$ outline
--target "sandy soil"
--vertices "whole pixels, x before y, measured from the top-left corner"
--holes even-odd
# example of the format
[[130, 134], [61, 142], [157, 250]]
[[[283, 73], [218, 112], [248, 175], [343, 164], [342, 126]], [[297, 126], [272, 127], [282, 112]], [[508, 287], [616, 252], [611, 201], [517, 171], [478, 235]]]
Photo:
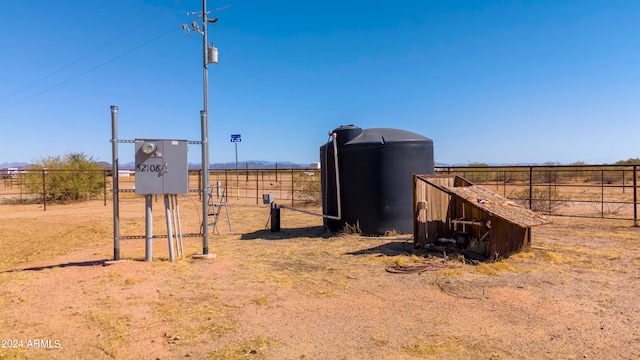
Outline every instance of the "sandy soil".
[[[265, 230], [268, 208], [240, 200], [230, 205], [233, 233], [221, 222], [222, 235], [211, 236], [210, 250], [218, 256], [212, 260], [192, 260], [191, 255], [202, 252], [201, 238], [184, 238], [185, 257], [169, 263], [166, 238], [154, 240], [154, 262], [144, 262], [144, 240], [122, 241], [122, 257], [129, 260], [105, 266], [112, 257], [112, 208], [99, 202], [50, 206], [45, 213], [37, 205], [0, 207], [0, 339], [0, 358], [57, 359], [89, 358], [148, 359], [208, 358], [223, 359], [640, 359], [640, 231], [629, 222], [552, 218], [555, 224], [533, 229], [533, 249], [492, 264], [469, 265], [454, 257], [446, 263], [425, 254], [413, 254], [409, 236], [371, 238], [330, 234], [323, 229], [319, 218], [283, 210], [281, 233]], [[122, 204], [121, 225], [124, 234], [144, 234], [144, 203], [131, 200]], [[199, 221], [196, 203], [190, 199], [182, 201], [183, 230], [197, 232]], [[408, 274], [391, 274], [384, 269], [393, 264], [416, 265], [425, 263], [437, 264], [438, 270]], [[156, 234], [166, 233], [160, 201], [154, 216]]]

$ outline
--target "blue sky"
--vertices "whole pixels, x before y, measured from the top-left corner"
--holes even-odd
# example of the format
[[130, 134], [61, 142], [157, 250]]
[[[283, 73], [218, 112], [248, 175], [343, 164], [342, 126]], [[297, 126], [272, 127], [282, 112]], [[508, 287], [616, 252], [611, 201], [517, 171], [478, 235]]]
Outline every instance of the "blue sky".
[[[207, 2], [208, 10], [231, 5], [211, 15], [220, 19], [208, 27], [208, 36], [219, 49], [219, 64], [209, 66], [209, 131], [211, 162], [227, 162], [236, 159], [230, 135], [240, 133], [239, 160], [315, 162], [330, 130], [348, 123], [365, 128], [386, 127], [412, 131], [433, 139], [437, 163], [541, 163], [548, 162], [601, 164], [640, 156], [640, 2], [611, 0], [541, 1], [478, 1], [228, 0]], [[71, 0], [3, 0], [0, 4], [0, 43], [3, 49], [0, 59], [0, 162], [31, 162], [69, 152], [82, 152], [101, 161], [111, 162], [110, 105], [118, 105], [120, 139], [149, 138], [200, 140], [200, 111], [203, 106], [202, 35], [185, 35], [180, 25], [199, 20], [185, 12], [203, 10], [200, 0], [121, 0], [99, 1]], [[134, 161], [133, 145], [119, 145], [121, 162]], [[200, 162], [200, 146], [189, 146], [189, 161]]]

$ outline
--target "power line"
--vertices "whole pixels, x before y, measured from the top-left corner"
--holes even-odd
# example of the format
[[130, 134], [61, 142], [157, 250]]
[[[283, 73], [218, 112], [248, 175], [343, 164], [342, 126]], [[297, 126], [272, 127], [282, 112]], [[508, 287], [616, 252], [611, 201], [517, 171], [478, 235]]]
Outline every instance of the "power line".
[[[166, 8], [162, 10], [144, 20], [133, 27], [110, 40], [98, 47], [55, 71], [32, 83], [23, 88], [4, 97], [0, 99], [0, 103], [7, 99], [12, 97], [36, 85], [68, 68], [91, 55], [107, 46], [138, 28], [167, 10]], [[3, 110], [16, 104], [16, 103], [1, 109]], [[17, 102], [19, 103], [23, 101]]]
[[0, 111], [3, 111], [14, 106], [31, 99], [41, 95], [45, 93], [61, 86], [74, 80], [98, 69], [99, 68], [104, 66], [145, 46], [165, 36], [178, 29], [182, 29], [179, 27], [175, 27], [170, 30], [150, 40], [127, 51], [98, 65], [79, 74], [57, 84], [33, 95], [11, 104], [4, 107], [0, 109]]

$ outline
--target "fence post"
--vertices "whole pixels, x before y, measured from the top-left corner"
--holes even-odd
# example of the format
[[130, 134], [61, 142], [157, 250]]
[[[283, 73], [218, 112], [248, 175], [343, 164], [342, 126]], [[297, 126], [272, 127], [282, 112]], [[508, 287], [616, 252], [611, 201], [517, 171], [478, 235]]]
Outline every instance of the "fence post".
[[275, 181], [277, 184], [278, 180], [278, 164], [276, 161], [275, 166]]
[[636, 227], [640, 226], [639, 224], [637, 212], [637, 165], [633, 165], [633, 190], [634, 196], [633, 194], [634, 214], [634, 227]]
[[505, 198], [507, 197], [506, 192], [507, 179], [506, 170], [503, 173], [503, 195]]
[[21, 173], [20, 175], [19, 173], [19, 185], [18, 183], [19, 189], [19, 194], [20, 192], [19, 198], [20, 204], [23, 204], [23, 194], [24, 178]]
[[[260, 204], [259, 203], [259, 170], [256, 169], [256, 205]], [[264, 176], [264, 173], [262, 173], [262, 176]]]
[[532, 182], [532, 166], [529, 166], [529, 208], [532, 209], [532, 196], [533, 192], [532, 187], [533, 187]]
[[44, 168], [42, 171], [43, 195], [43, 211], [46, 211], [46, 187], [45, 174], [46, 170]]
[[604, 218], [604, 170], [601, 170], [601, 218]]
[[291, 172], [291, 185], [292, 183], [291, 192], [291, 206], [294, 207], [294, 189], [295, 191], [294, 182], [294, 170], [292, 167]]
[[549, 173], [548, 180], [548, 214], [551, 214], [552, 204], [553, 199], [552, 199], [551, 180], [552, 182], [551, 170], [549, 170], [548, 175]]
[[107, 198], [107, 170], [103, 170], [103, 190], [104, 202], [104, 206], [106, 206]]
[[[198, 171], [198, 189], [202, 189], [202, 169]], [[202, 195], [203, 197], [202, 191], [199, 191], [198, 194], [198, 198], [201, 202], [202, 200]]]

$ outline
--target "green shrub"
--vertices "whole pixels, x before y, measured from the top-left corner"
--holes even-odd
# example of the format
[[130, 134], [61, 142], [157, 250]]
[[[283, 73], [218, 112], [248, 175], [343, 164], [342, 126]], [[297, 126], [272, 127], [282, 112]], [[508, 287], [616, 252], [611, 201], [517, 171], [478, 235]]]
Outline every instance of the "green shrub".
[[[68, 153], [63, 156], [49, 157], [41, 159], [32, 169], [36, 171], [29, 171], [22, 176], [28, 192], [34, 194], [46, 194], [46, 199], [56, 201], [65, 201], [70, 200], [74, 201], [90, 199], [101, 194], [104, 190], [104, 178], [102, 166], [96, 162], [92, 157], [88, 157], [83, 153]], [[43, 186], [46, 187], [46, 193]]]

